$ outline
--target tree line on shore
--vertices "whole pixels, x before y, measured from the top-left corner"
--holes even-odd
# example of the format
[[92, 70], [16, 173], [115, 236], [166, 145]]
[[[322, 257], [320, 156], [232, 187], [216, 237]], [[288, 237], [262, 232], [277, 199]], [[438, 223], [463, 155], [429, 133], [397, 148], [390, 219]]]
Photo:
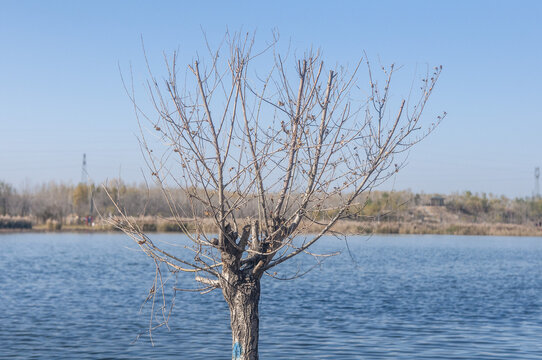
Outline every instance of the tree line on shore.
[[[103, 185], [80, 183], [76, 185], [62, 182], [48, 182], [20, 190], [8, 183], [0, 180], [0, 228], [28, 228], [32, 225], [51, 223], [62, 225], [84, 224], [87, 216], [92, 215], [96, 219], [113, 216], [119, 212], [114, 203], [121, 207], [125, 214], [135, 217], [155, 217], [166, 218], [172, 215], [172, 211], [179, 215], [195, 213], [202, 218], [207, 217], [202, 207], [198, 212], [198, 203], [185, 197], [182, 192], [171, 189], [165, 194], [159, 187], [149, 187], [143, 184], [127, 184], [119, 180], [115, 180]], [[539, 225], [542, 218], [542, 199], [529, 197], [523, 198], [511, 198], [489, 194], [476, 194], [469, 191], [445, 195], [416, 193], [405, 191], [375, 191], [363, 197], [360, 202], [350, 208], [344, 218], [351, 220], [363, 221], [423, 223], [427, 221], [471, 223], [501, 223], [506, 224]], [[318, 212], [310, 215], [315, 219], [321, 219], [335, 215], [334, 200], [330, 199]], [[249, 212], [258, 210], [255, 202], [254, 209], [250, 206], [243, 208], [237, 215], [241, 217], [250, 216]], [[431, 206], [431, 200], [438, 196], [443, 199], [443, 204]], [[147, 225], [152, 230], [156, 230], [154, 226]]]

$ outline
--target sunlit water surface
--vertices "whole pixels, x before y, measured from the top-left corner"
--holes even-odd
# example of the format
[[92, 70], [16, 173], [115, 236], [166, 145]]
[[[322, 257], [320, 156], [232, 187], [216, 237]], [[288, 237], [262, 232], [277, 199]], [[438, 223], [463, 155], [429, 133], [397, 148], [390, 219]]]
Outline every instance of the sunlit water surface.
[[[348, 237], [349, 253], [343, 240], [324, 238], [315, 251], [343, 250], [343, 254], [328, 259], [302, 278], [291, 281], [279, 281], [266, 277], [262, 282], [260, 353], [262, 359], [542, 359], [542, 238], [423, 236]], [[136, 249], [133, 242], [121, 234], [2, 234], [0, 241], [0, 359], [227, 359], [232, 357], [227, 306], [218, 290], [202, 296], [197, 293], [177, 293], [168, 329], [162, 326], [152, 332], [153, 347], [148, 331], [151, 312], [151, 301], [141, 308], [155, 278], [154, 264]], [[285, 277], [313, 266], [314, 260], [305, 257], [276, 269]], [[155, 235], [173, 247], [181, 235]], [[176, 286], [195, 287], [187, 278], [180, 277]], [[165, 275], [167, 289], [175, 286], [174, 278]], [[170, 305], [172, 291], [168, 291], [166, 301]], [[158, 301], [154, 309], [160, 314]]]

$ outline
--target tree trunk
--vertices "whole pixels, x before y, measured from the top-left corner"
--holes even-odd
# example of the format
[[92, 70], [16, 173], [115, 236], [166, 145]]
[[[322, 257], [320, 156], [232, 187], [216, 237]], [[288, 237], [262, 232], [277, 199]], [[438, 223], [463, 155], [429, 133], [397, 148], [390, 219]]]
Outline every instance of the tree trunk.
[[260, 279], [244, 279], [233, 284], [222, 284], [223, 294], [225, 299], [229, 306], [231, 323], [232, 337], [232, 360], [258, 360], [259, 317], [258, 307], [260, 296]]

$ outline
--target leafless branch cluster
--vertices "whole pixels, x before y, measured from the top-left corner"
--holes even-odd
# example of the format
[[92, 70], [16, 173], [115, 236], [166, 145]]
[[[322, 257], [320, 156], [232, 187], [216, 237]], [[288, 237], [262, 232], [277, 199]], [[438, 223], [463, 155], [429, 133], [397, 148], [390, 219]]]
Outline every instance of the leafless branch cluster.
[[[402, 162], [396, 163], [396, 155], [404, 153], [433, 130], [443, 117], [428, 125], [421, 124], [421, 116], [442, 70], [436, 67], [422, 82], [420, 92], [394, 104], [390, 95], [396, 67], [382, 67], [376, 74], [366, 57], [351, 70], [326, 68], [319, 52], [309, 52], [296, 61], [278, 55], [276, 39], [261, 51], [256, 51], [252, 35], [227, 35], [217, 51], [209, 50], [210, 62], [193, 61], [181, 78], [176, 53], [166, 59], [168, 78], [157, 79], [149, 69], [148, 89], [154, 110], [150, 113], [143, 111], [130, 90], [141, 128], [141, 145], [154, 181], [162, 187], [164, 197], [181, 227], [185, 218], [192, 218], [197, 225], [200, 208], [215, 224], [217, 233], [209, 234], [199, 227], [189, 233], [191, 257], [180, 257], [158, 246], [127, 218], [117, 224], [138, 243], [142, 250], [158, 263], [164, 263], [176, 271], [192, 272], [204, 291], [225, 287], [238, 279], [259, 278], [275, 266], [299, 254], [304, 253], [342, 218], [346, 216], [350, 207], [359, 206], [360, 196], [382, 183], [400, 169]], [[167, 189], [180, 188], [191, 205], [191, 211], [179, 207]], [[319, 233], [294, 241], [306, 225], [318, 221], [323, 227]], [[335, 204], [333, 216], [321, 220], [322, 204]], [[367, 74], [367, 87], [360, 82], [360, 74]], [[262, 74], [262, 63], [269, 70]], [[248, 217], [246, 207], [254, 209]]]

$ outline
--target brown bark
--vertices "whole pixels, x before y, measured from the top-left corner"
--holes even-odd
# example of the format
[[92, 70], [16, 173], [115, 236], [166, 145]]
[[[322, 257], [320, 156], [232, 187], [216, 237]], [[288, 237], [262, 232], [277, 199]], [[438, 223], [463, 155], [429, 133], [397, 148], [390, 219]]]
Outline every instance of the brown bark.
[[260, 280], [250, 276], [244, 278], [237, 276], [232, 276], [227, 284], [222, 282], [223, 295], [229, 306], [231, 323], [232, 337], [232, 360], [258, 360], [258, 355], [259, 317], [258, 307], [260, 296]]

